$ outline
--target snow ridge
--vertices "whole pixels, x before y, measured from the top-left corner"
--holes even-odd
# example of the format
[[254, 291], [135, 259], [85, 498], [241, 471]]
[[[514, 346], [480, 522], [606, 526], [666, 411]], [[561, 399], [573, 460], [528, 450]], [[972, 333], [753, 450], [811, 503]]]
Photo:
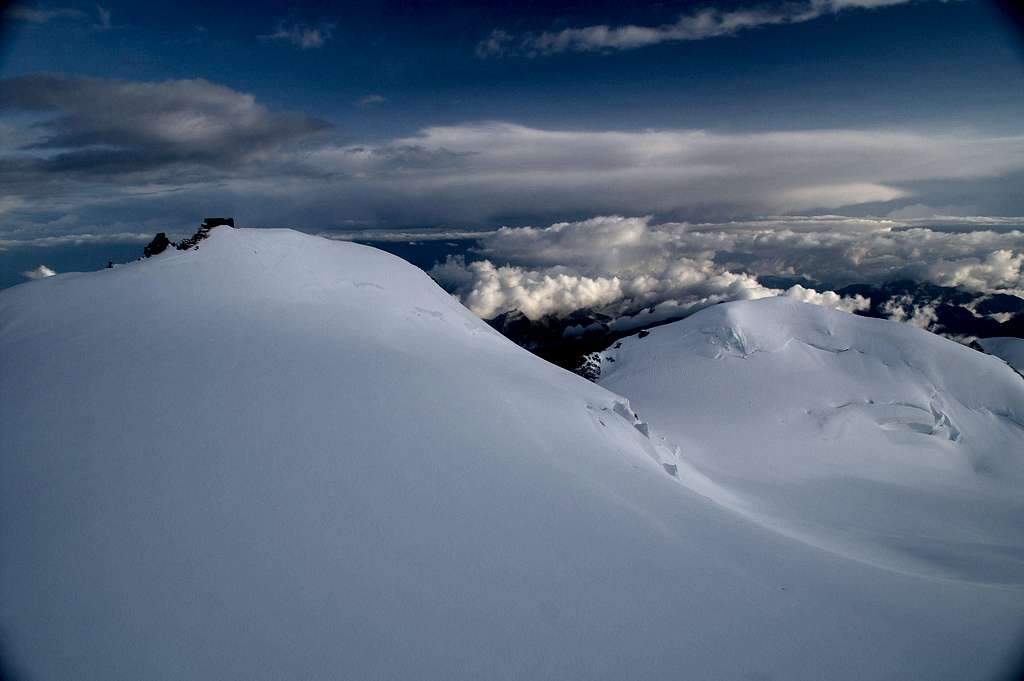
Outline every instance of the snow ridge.
[[[375, 679], [823, 679], [989, 678], [1015, 649], [1024, 610], [1020, 578], [1019, 467], [1019, 431], [999, 412], [1020, 420], [1020, 379], [991, 356], [951, 372], [962, 357], [881, 326], [846, 328], [846, 317], [813, 317], [835, 335], [799, 334], [816, 345], [864, 350], [834, 354], [784, 340], [805, 309], [764, 303], [701, 313], [691, 325], [661, 327], [643, 339], [627, 339], [604, 366], [610, 391], [542, 361], [500, 336], [408, 263], [371, 248], [291, 232], [216, 228], [200, 246], [93, 273], [59, 275], [0, 291], [0, 619], [5, 661], [33, 681], [332, 678]], [[740, 358], [708, 343], [702, 329], [731, 327], [745, 349], [777, 349]], [[873, 422], [880, 416], [909, 419], [942, 433], [930, 437], [914, 426], [889, 431]], [[765, 525], [771, 520], [792, 531], [802, 518], [814, 523], [798, 542]], [[815, 416], [808, 409], [873, 398]], [[879, 560], [887, 535], [899, 560]], [[831, 536], [847, 553], [819, 549]], [[818, 391], [806, 401], [795, 385]]]
[[722, 304], [682, 321], [652, 330], [646, 338], [630, 337], [604, 353], [599, 384], [629, 397], [650, 422], [652, 433], [699, 474], [694, 489], [775, 530], [845, 556], [911, 574], [981, 582], [1024, 584], [1024, 532], [1015, 516], [1024, 470], [1024, 384], [1002, 363], [950, 341], [898, 323], [869, 319], [781, 299]]

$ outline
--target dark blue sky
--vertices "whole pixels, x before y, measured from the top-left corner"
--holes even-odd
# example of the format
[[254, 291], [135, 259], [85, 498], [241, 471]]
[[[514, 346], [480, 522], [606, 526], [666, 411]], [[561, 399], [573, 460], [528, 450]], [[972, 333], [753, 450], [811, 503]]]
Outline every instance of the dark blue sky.
[[[916, 2], [874, 9], [851, 9], [802, 23], [751, 29], [733, 36], [662, 44], [608, 54], [567, 53], [531, 58], [478, 59], [474, 55], [475, 45], [497, 27], [516, 34], [598, 24], [659, 26], [708, 3], [664, 2], [650, 4], [610, 2], [567, 3], [529, 2], [513, 4], [410, 2], [224, 4], [211, 2], [141, 3], [103, 2], [113, 28], [96, 31], [96, 4], [59, 1], [30, 7], [79, 9], [88, 18], [62, 17], [38, 24], [9, 20], [3, 63], [4, 76], [45, 71], [134, 80], [202, 78], [253, 94], [269, 107], [300, 110], [338, 125], [345, 133], [362, 140], [408, 134], [423, 126], [477, 119], [500, 119], [544, 127], [692, 127], [747, 130], [866, 126], [931, 122], [1011, 130], [1024, 111], [1024, 74], [1004, 17], [987, 2]], [[291, 25], [332, 26], [322, 47], [300, 50], [285, 42], [258, 38]], [[352, 103], [371, 93], [388, 98], [382, 105], [360, 108]]]
[[579, 220], [599, 215], [650, 216], [657, 220], [720, 221], [823, 214], [886, 218], [1024, 215], [1024, 71], [1020, 35], [995, 5], [975, 0], [734, 0], [730, 2], [526, 2], [505, 4], [422, 2], [132, 3], [21, 0], [5, 10], [0, 72], [0, 249], [45, 239], [118, 234], [122, 242], [159, 230], [182, 236], [204, 215], [230, 214], [249, 227], [291, 226], [309, 230], [432, 226], [473, 229]]

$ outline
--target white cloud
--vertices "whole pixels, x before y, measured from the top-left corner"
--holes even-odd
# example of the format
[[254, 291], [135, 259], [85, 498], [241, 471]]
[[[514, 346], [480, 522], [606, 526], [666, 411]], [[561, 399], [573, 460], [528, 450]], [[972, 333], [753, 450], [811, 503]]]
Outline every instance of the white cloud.
[[661, 271], [644, 273], [640, 266], [618, 276], [589, 276], [576, 272], [573, 268], [558, 266], [538, 270], [509, 265], [497, 266], [488, 260], [466, 263], [457, 258], [450, 258], [430, 271], [434, 277], [454, 288], [463, 303], [481, 318], [489, 319], [506, 312], [519, 311], [532, 321], [548, 315], [564, 316], [578, 310], [595, 310], [616, 317], [612, 325], [619, 329], [632, 328], [687, 314], [712, 304], [733, 300], [747, 300], [782, 295], [809, 303], [851, 312], [868, 308], [871, 301], [860, 296], [843, 297], [832, 291], [820, 292], [797, 285], [786, 290], [764, 287], [750, 274], [729, 272], [706, 261], [697, 262], [680, 259]]
[[818, 130], [735, 134], [693, 130], [593, 131], [538, 129], [499, 121], [427, 128], [383, 145], [326, 146], [303, 155], [302, 161], [316, 170], [361, 185], [361, 197], [386, 195], [395, 220], [415, 205], [421, 221], [485, 221], [497, 215], [521, 213], [525, 204], [542, 215], [613, 213], [682, 213], [698, 210], [729, 214], [768, 214], [825, 209], [916, 196], [911, 184], [925, 180], [960, 180], [996, 176], [1024, 168], [1024, 137], [991, 138], [959, 131]]
[[983, 291], [1003, 289], [1024, 290], [1024, 275], [1021, 270], [1024, 266], [1024, 255], [1018, 245], [1016, 250], [1005, 248], [993, 251], [983, 256], [979, 255], [956, 259], [939, 259], [924, 268], [924, 277], [928, 280], [945, 286], [959, 286], [969, 289]]
[[[473, 284], [464, 294], [463, 303], [482, 318], [490, 318], [510, 310], [518, 310], [533, 320], [549, 314], [564, 314], [577, 309], [604, 306], [621, 299], [623, 295], [622, 283], [618, 278], [590, 277], [571, 274], [554, 269], [534, 271], [508, 266], [497, 267], [489, 261], [471, 263], [466, 266]], [[459, 267], [456, 262], [450, 260], [444, 267], [452, 269]], [[434, 270], [435, 276], [441, 276], [442, 269]]]
[[28, 271], [22, 272], [23, 276], [29, 279], [34, 280], [55, 276], [57, 273], [53, 270], [45, 265], [40, 265], [36, 268]]
[[897, 278], [908, 278], [983, 291], [1024, 289], [1021, 272], [1024, 232], [1019, 228], [998, 231], [975, 227], [976, 219], [962, 219], [969, 231], [934, 230], [917, 224], [886, 219], [853, 218], [840, 216], [782, 217], [720, 223], [653, 223], [649, 217], [633, 218], [605, 216], [577, 222], [556, 223], [546, 228], [503, 228], [482, 237], [481, 255], [492, 259], [531, 266], [565, 265], [603, 273], [624, 271], [642, 263], [645, 269], [663, 269], [680, 257], [693, 261], [707, 260], [728, 268], [749, 270], [759, 275], [803, 276], [837, 285], [859, 282], [880, 282]]
[[899, 296], [886, 301], [882, 306], [882, 311], [892, 320], [910, 324], [925, 330], [931, 330], [938, 319], [936, 304], [915, 304], [911, 296]]
[[767, 26], [802, 23], [850, 9], [864, 9], [903, 4], [911, 0], [804, 0], [779, 3], [773, 7], [764, 5], [725, 10], [712, 6], [704, 7], [678, 17], [674, 22], [655, 26], [624, 25], [620, 26], [594, 25], [524, 35], [517, 40], [510, 34], [500, 29], [494, 30], [476, 46], [476, 55], [481, 58], [513, 55], [540, 56], [568, 52], [607, 52], [636, 49], [668, 42], [693, 41], [725, 36], [731, 36], [743, 31]]
[[314, 49], [323, 47], [332, 35], [335, 27], [334, 23], [323, 23], [316, 26], [300, 23], [287, 24], [281, 23], [273, 33], [259, 36], [259, 39], [286, 42], [295, 47], [303, 50]]
[[848, 312], [864, 311], [870, 308], [871, 300], [860, 295], [848, 296], [841, 296], [833, 291], [820, 292], [816, 290], [806, 288], [800, 284], [796, 284], [785, 291], [784, 296], [804, 302]]
[[[616, 318], [616, 325], [627, 328], [685, 314], [715, 302], [780, 295], [851, 312], [869, 308], [869, 300], [860, 296], [841, 296], [828, 289], [854, 283], [876, 283], [905, 278], [982, 291], [1023, 291], [1024, 231], [973, 229], [967, 232], [939, 231], [889, 220], [834, 216], [777, 218], [712, 224], [653, 223], [649, 217], [601, 216], [582, 221], [557, 223], [543, 228], [503, 228], [480, 236], [479, 262], [450, 258], [431, 272], [478, 315], [487, 318], [515, 309], [534, 319], [548, 314], [567, 315], [578, 309], [595, 308]], [[763, 285], [758, 278], [770, 275], [824, 282], [813, 289], [796, 284], [784, 290]], [[927, 326], [928, 310], [903, 315]]]

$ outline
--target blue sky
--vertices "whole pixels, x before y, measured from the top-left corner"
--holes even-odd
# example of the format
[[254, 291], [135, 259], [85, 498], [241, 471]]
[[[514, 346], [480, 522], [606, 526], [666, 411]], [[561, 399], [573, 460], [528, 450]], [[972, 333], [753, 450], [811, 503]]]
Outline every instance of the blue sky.
[[[728, 3], [690, 2], [451, 3], [433, 2], [128, 3], [24, 0], [5, 10], [0, 74], [0, 250], [61, 243], [133, 243], [158, 230], [184, 236], [204, 215], [233, 215], [244, 226], [343, 231], [430, 227], [459, 231], [574, 223], [615, 215], [663, 224], [751, 224], [793, 230], [781, 217], [846, 216], [902, 229], [957, 225], [967, 231], [993, 228], [991, 250], [970, 251], [979, 263], [1000, 249], [1021, 256], [1013, 230], [1024, 223], [1024, 43], [1009, 17], [992, 4], [975, 0], [736, 0]], [[955, 243], [936, 238], [935, 259], [960, 257]], [[1002, 288], [1020, 287], [1013, 259]], [[825, 232], [845, 223], [830, 218], [816, 223]]]
[[[303, 111], [340, 126], [339, 133], [367, 142], [410, 133], [423, 126], [496, 118], [545, 127], [601, 128], [684, 127], [749, 130], [920, 124], [967, 125], [1013, 131], [1024, 105], [1024, 74], [1007, 21], [987, 2], [912, 2], [872, 9], [851, 8], [802, 23], [749, 29], [732, 36], [657, 44], [638, 49], [549, 55], [542, 57], [477, 58], [474, 48], [496, 28], [516, 36], [580, 26], [661, 25], [706, 6], [728, 9], [764, 7], [766, 3], [559, 3], [526, 2], [509, 11], [508, 4], [466, 3], [253, 3], [240, 10], [237, 5], [216, 3], [101, 3], [110, 16], [110, 29], [100, 28], [97, 4], [59, 2], [21, 6], [50, 10], [78, 10], [83, 16], [59, 16], [41, 23], [9, 18], [3, 63], [4, 76], [51, 72], [145, 81], [199, 77], [254, 95], [268, 107]], [[287, 40], [260, 38], [304, 26], [322, 32], [322, 43], [304, 49]], [[376, 93], [388, 101], [361, 108], [354, 102]]]

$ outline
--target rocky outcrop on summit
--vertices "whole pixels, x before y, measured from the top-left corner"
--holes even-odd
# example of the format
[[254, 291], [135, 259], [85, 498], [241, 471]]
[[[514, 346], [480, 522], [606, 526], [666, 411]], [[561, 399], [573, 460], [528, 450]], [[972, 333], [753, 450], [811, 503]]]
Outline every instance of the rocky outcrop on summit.
[[170, 241], [164, 232], [158, 232], [155, 236], [144, 248], [144, 257], [147, 258], [163, 253], [168, 247], [173, 247], [174, 243]]

